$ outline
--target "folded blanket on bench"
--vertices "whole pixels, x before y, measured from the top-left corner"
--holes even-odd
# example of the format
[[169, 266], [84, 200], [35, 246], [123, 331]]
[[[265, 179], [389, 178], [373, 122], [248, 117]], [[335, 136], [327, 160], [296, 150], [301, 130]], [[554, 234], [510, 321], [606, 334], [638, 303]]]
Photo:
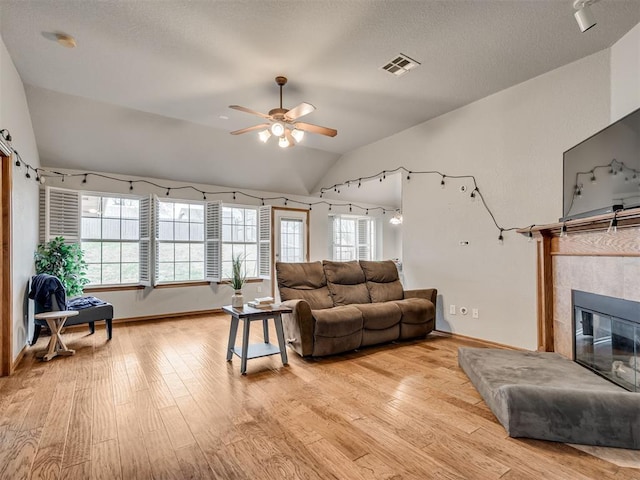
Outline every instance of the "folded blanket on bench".
[[108, 303], [91, 295], [87, 297], [81, 297], [70, 300], [67, 303], [67, 308], [70, 310], [80, 310], [97, 306], [105, 305]]

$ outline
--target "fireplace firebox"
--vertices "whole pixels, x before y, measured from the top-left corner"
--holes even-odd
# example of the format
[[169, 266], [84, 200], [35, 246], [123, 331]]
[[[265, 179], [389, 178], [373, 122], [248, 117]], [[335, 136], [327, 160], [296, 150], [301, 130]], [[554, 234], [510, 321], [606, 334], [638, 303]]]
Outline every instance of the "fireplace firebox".
[[572, 291], [573, 307], [574, 356], [576, 362], [592, 370], [596, 373], [630, 391], [640, 392], [640, 303], [622, 299], [574, 290]]

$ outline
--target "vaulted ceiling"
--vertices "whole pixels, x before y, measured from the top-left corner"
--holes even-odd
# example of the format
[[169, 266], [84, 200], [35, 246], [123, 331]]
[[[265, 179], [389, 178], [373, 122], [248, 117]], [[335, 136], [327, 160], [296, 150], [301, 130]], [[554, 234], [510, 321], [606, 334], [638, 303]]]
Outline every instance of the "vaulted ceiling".
[[[603, 0], [591, 7], [599, 25], [582, 34], [576, 25], [571, 0], [459, 0], [437, 1], [411, 0], [100, 1], [62, 0], [52, 1], [0, 0], [0, 33], [24, 83], [42, 165], [100, 171], [298, 194], [317, 192], [319, 179], [347, 152], [380, 139], [608, 47], [640, 21], [639, 0]], [[264, 113], [279, 105], [276, 75], [286, 75], [290, 81], [284, 88], [284, 108], [306, 101], [318, 108], [303, 121], [338, 129], [336, 138], [308, 134], [295, 148], [280, 149], [275, 141], [260, 143], [255, 132], [232, 137], [230, 131], [261, 123], [261, 118], [227, 108], [236, 103]], [[422, 64], [402, 78], [393, 76], [379, 68], [401, 52]], [[77, 41], [76, 49], [65, 49], [50, 39], [55, 31], [73, 35]], [[374, 192], [376, 203], [397, 204], [396, 188]]]

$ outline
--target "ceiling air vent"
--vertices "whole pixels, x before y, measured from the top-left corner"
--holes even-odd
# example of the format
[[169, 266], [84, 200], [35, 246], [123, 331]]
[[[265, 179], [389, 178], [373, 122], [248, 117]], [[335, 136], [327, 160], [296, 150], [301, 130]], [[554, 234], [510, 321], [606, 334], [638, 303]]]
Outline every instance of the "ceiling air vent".
[[380, 68], [398, 77], [402, 76], [421, 64], [417, 61], [401, 53], [395, 57]]

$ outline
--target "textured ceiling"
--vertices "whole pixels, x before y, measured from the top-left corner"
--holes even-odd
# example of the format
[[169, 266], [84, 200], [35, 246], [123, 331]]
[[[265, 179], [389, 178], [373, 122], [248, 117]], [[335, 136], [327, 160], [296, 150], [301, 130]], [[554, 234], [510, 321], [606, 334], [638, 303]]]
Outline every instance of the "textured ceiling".
[[[222, 185], [297, 193], [312, 192], [317, 182], [342, 154], [393, 134], [498, 91], [608, 47], [640, 21], [639, 0], [603, 0], [591, 7], [599, 25], [582, 35], [576, 25], [570, 0], [398, 1], [387, 0], [313, 1], [54, 1], [0, 0], [0, 33], [27, 88], [28, 101], [43, 165], [182, 179]], [[305, 100], [318, 108], [303, 120], [338, 129], [337, 138], [307, 135], [302, 146], [282, 151], [274, 142], [259, 144], [254, 133], [231, 137], [227, 132], [262, 122], [258, 117], [227, 109], [233, 103], [264, 112], [278, 105], [278, 90], [273, 77], [282, 74], [291, 79], [284, 91], [284, 107], [291, 107]], [[399, 79], [378, 68], [401, 52], [423, 63], [419, 68]], [[50, 32], [65, 32], [76, 36], [78, 47], [70, 51], [46, 38]]]

